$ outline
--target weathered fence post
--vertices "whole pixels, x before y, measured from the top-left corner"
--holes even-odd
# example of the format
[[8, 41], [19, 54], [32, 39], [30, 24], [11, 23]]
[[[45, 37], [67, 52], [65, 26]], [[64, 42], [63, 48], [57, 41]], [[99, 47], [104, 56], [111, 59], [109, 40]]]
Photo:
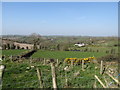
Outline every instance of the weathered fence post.
[[57, 86], [56, 79], [55, 68], [55, 64], [53, 63], [51, 63], [51, 67], [52, 77], [53, 86], [54, 90], [57, 90]]
[[57, 67], [59, 63], [59, 62], [58, 58], [57, 61]]
[[103, 61], [101, 60], [100, 72], [101, 75], [103, 71]]
[[72, 59], [71, 61], [71, 65], [73, 68], [73, 64], [74, 64]]
[[82, 60], [82, 71], [86, 71], [84, 69], [84, 60]]
[[65, 86], [68, 86], [68, 81], [67, 76], [67, 72], [65, 70]]
[[0, 65], [0, 90], [2, 90], [2, 79], [3, 71], [5, 68], [5, 66], [4, 65]]
[[43, 84], [42, 77], [40, 69], [36, 68], [37, 70], [38, 79], [40, 84], [40, 88], [43, 88]]
[[59, 62], [58, 58], [57, 60], [56, 67], [58, 66]]
[[103, 83], [97, 76], [96, 74], [95, 77], [103, 87], [103, 88], [107, 88], [106, 87]]
[[63, 65], [63, 69], [66, 65], [66, 62], [64, 60]]

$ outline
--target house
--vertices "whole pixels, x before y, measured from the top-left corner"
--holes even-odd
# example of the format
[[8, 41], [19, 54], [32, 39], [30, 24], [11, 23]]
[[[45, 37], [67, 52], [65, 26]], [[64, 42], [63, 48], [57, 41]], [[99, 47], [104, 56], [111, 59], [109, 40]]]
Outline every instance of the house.
[[83, 43], [79, 44], [74, 44], [74, 46], [84, 47], [86, 45]]

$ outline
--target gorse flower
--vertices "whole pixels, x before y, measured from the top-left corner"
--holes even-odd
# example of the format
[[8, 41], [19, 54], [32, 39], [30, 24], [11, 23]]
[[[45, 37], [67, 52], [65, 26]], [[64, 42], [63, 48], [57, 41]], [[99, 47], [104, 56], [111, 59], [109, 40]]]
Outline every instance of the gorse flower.
[[87, 63], [92, 62], [90, 61], [96, 58], [94, 57], [89, 57], [87, 58], [65, 58], [65, 60], [64, 61], [70, 64], [71, 62], [76, 63], [81, 63], [83, 59], [85, 63]]

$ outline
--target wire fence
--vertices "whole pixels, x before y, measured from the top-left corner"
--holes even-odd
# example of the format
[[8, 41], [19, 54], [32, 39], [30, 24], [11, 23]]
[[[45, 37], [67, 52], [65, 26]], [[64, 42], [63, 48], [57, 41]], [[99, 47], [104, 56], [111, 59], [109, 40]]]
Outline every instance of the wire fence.
[[[61, 70], [59, 71], [58, 69], [57, 74], [59, 74], [59, 77], [57, 77], [57, 82], [59, 80], [58, 86], [59, 85], [61, 86], [59, 87], [64, 87], [65, 83], [66, 83], [66, 79], [70, 82], [72, 83], [72, 80], [75, 80], [76, 78], [80, 80], [85, 79], [87, 78], [84, 76], [78, 75], [80, 76], [74, 77], [74, 74], [76, 71], [70, 75], [66, 75], [65, 73], [60, 73]], [[18, 87], [23, 87], [28, 84], [32, 84], [34, 88], [34, 84], [36, 84], [36, 87], [39, 87], [39, 80], [38, 79], [34, 79], [36, 80], [24, 81], [11, 83], [7, 83], [4, 85], [4, 84], [3, 82], [3, 86], [8, 86], [13, 85], [17, 86]], [[47, 75], [43, 74], [47, 71], [42, 70], [43, 75], [42, 78], [44, 83], [42, 84], [46, 87], [52, 87], [52, 79], [51, 72], [49, 69], [49, 74], [50, 74], [48, 78]], [[37, 76], [36, 72], [27, 72], [27, 73], [32, 75], [36, 75], [36, 78]], [[108, 87], [109, 86], [112, 84], [113, 84], [114, 81], [110, 81], [110, 83], [108, 83]], [[91, 77], [91, 80], [95, 80], [94, 77], [94, 75], [92, 79]], [[63, 69], [63, 66], [61, 67], [58, 68], [60, 69]], [[117, 76], [116, 77], [117, 79], [120, 75], [119, 75]], [[93, 73], [96, 74], [96, 71]], [[39, 66], [40, 65], [36, 66], [39, 67]], [[7, 68], [6, 71], [8, 71]], [[80, 84], [79, 82], [78, 84]], [[77, 86], [77, 83], [76, 84]]]

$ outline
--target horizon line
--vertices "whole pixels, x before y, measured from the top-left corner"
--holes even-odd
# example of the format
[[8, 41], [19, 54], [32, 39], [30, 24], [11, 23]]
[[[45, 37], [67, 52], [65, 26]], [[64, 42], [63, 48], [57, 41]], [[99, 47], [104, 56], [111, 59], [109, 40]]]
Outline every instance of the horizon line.
[[[78, 37], [76, 36], [87, 37], [119, 37], [119, 35], [107, 35], [109, 36], [105, 35], [106, 36], [102, 35], [104, 36], [99, 35], [101, 36], [97, 35], [98, 36], [90, 35], [53, 35], [55, 34], [51, 35], [41, 35], [36, 33], [37, 35], [44, 36], [74, 36]], [[5, 34], [7, 35], [3, 34], [5, 35], [0, 35], [1, 36], [29, 36], [33, 34], [26, 35], [14, 34]]]

